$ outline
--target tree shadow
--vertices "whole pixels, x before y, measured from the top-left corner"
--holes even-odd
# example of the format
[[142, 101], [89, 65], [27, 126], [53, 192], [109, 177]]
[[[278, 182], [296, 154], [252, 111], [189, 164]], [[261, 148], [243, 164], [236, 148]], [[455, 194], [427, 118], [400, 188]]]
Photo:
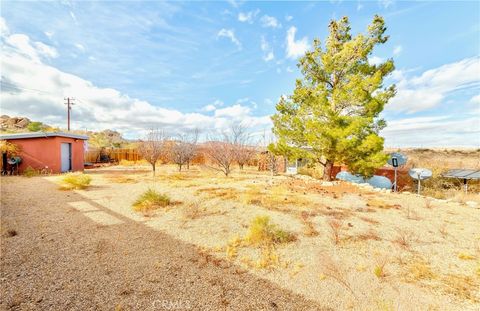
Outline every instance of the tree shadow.
[[[2, 227], [14, 226], [19, 235], [8, 239], [2, 238], [1, 246], [2, 296], [1, 307], [6, 309], [13, 306], [42, 309], [91, 309], [110, 310], [120, 307], [125, 310], [330, 310], [311, 300], [282, 288], [267, 280], [259, 278], [231, 262], [219, 259], [200, 250], [195, 246], [153, 229], [143, 223], [121, 215], [76, 192], [59, 191], [56, 184], [44, 179], [19, 179], [18, 182], [2, 185], [2, 194], [16, 191], [22, 194], [2, 199]], [[79, 211], [68, 205], [73, 202], [85, 202], [97, 210], [119, 220], [117, 224], [108, 225], [96, 222], [86, 215], [87, 211]], [[32, 203], [25, 205], [25, 198]]]

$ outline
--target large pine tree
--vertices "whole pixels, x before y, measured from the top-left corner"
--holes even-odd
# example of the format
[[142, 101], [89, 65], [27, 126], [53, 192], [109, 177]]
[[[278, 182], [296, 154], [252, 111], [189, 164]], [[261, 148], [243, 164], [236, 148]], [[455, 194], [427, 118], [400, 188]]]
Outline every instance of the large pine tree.
[[298, 65], [303, 75], [303, 79], [297, 79], [293, 95], [281, 98], [276, 106], [277, 112], [272, 118], [274, 126], [273, 131], [279, 141], [270, 150], [291, 157], [307, 157], [325, 166], [324, 179], [329, 179], [333, 163], [343, 163], [349, 166], [349, 171], [367, 176], [371, 176], [376, 168], [384, 164], [387, 156], [383, 153], [384, 139], [378, 135], [379, 131], [387, 125], [379, 116], [385, 105], [395, 94], [395, 86], [383, 87], [384, 78], [395, 69], [392, 58], [378, 65], [369, 63], [368, 59], [375, 46], [385, 43], [388, 39], [384, 34], [386, 30], [383, 18], [376, 15], [365, 33], [352, 37], [349, 21], [347, 17], [331, 22], [329, 26], [329, 34], [324, 49], [318, 39], [314, 40], [312, 50], [307, 52], [300, 60]]

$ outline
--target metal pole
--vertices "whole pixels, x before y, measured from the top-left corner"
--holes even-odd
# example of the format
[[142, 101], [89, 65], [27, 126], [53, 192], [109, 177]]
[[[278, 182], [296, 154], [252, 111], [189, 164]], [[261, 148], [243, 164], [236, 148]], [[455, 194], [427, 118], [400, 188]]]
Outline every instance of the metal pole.
[[394, 170], [394, 192], [397, 192], [397, 167], [395, 167]]
[[467, 179], [464, 179], [464, 188], [466, 194], [468, 191], [468, 186]]
[[421, 182], [420, 178], [420, 174], [417, 174], [418, 179], [418, 183], [417, 194], [420, 195]]

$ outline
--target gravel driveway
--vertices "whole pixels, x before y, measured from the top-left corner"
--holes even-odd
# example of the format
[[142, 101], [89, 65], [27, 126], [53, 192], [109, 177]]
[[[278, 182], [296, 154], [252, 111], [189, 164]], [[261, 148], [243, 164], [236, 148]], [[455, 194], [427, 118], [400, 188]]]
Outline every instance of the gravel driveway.
[[[319, 310], [326, 309], [313, 302], [280, 288], [265, 280], [260, 279], [237, 267], [204, 254], [193, 246], [160, 232], [150, 229], [140, 221], [135, 221], [113, 212], [75, 192], [59, 191], [57, 185], [43, 178], [6, 177], [1, 179], [1, 271], [0, 275], [1, 295], [0, 309], [5, 310]], [[104, 225], [94, 221], [79, 210], [71, 207], [71, 202], [85, 202], [111, 219], [117, 220]]]

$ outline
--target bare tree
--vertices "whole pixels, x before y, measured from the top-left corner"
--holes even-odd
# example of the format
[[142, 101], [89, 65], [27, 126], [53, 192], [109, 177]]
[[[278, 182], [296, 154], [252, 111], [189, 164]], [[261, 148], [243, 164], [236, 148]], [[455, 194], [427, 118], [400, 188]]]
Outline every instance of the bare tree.
[[245, 164], [249, 162], [257, 152], [256, 148], [252, 144], [251, 135], [247, 131], [247, 127], [242, 124], [234, 124], [231, 128], [232, 142], [234, 146], [235, 160], [239, 166], [240, 169], [243, 170]]
[[206, 143], [206, 147], [204, 151], [206, 156], [213, 165], [211, 168], [222, 172], [228, 177], [231, 172], [233, 163], [235, 162], [236, 157], [235, 146], [233, 137], [234, 135], [227, 132], [223, 132], [220, 138], [209, 138], [209, 142]]
[[143, 158], [152, 165], [153, 176], [155, 176], [156, 163], [165, 152], [165, 144], [166, 136], [163, 131], [155, 130], [151, 130], [147, 135], [145, 140], [141, 140], [138, 148], [138, 152], [142, 158]]
[[183, 166], [186, 165], [188, 170], [190, 163], [195, 156], [197, 151], [197, 146], [198, 136], [199, 130], [195, 130], [190, 133], [186, 133], [179, 135], [177, 139], [173, 141], [169, 151], [169, 160], [178, 165], [179, 171], [181, 171]]

